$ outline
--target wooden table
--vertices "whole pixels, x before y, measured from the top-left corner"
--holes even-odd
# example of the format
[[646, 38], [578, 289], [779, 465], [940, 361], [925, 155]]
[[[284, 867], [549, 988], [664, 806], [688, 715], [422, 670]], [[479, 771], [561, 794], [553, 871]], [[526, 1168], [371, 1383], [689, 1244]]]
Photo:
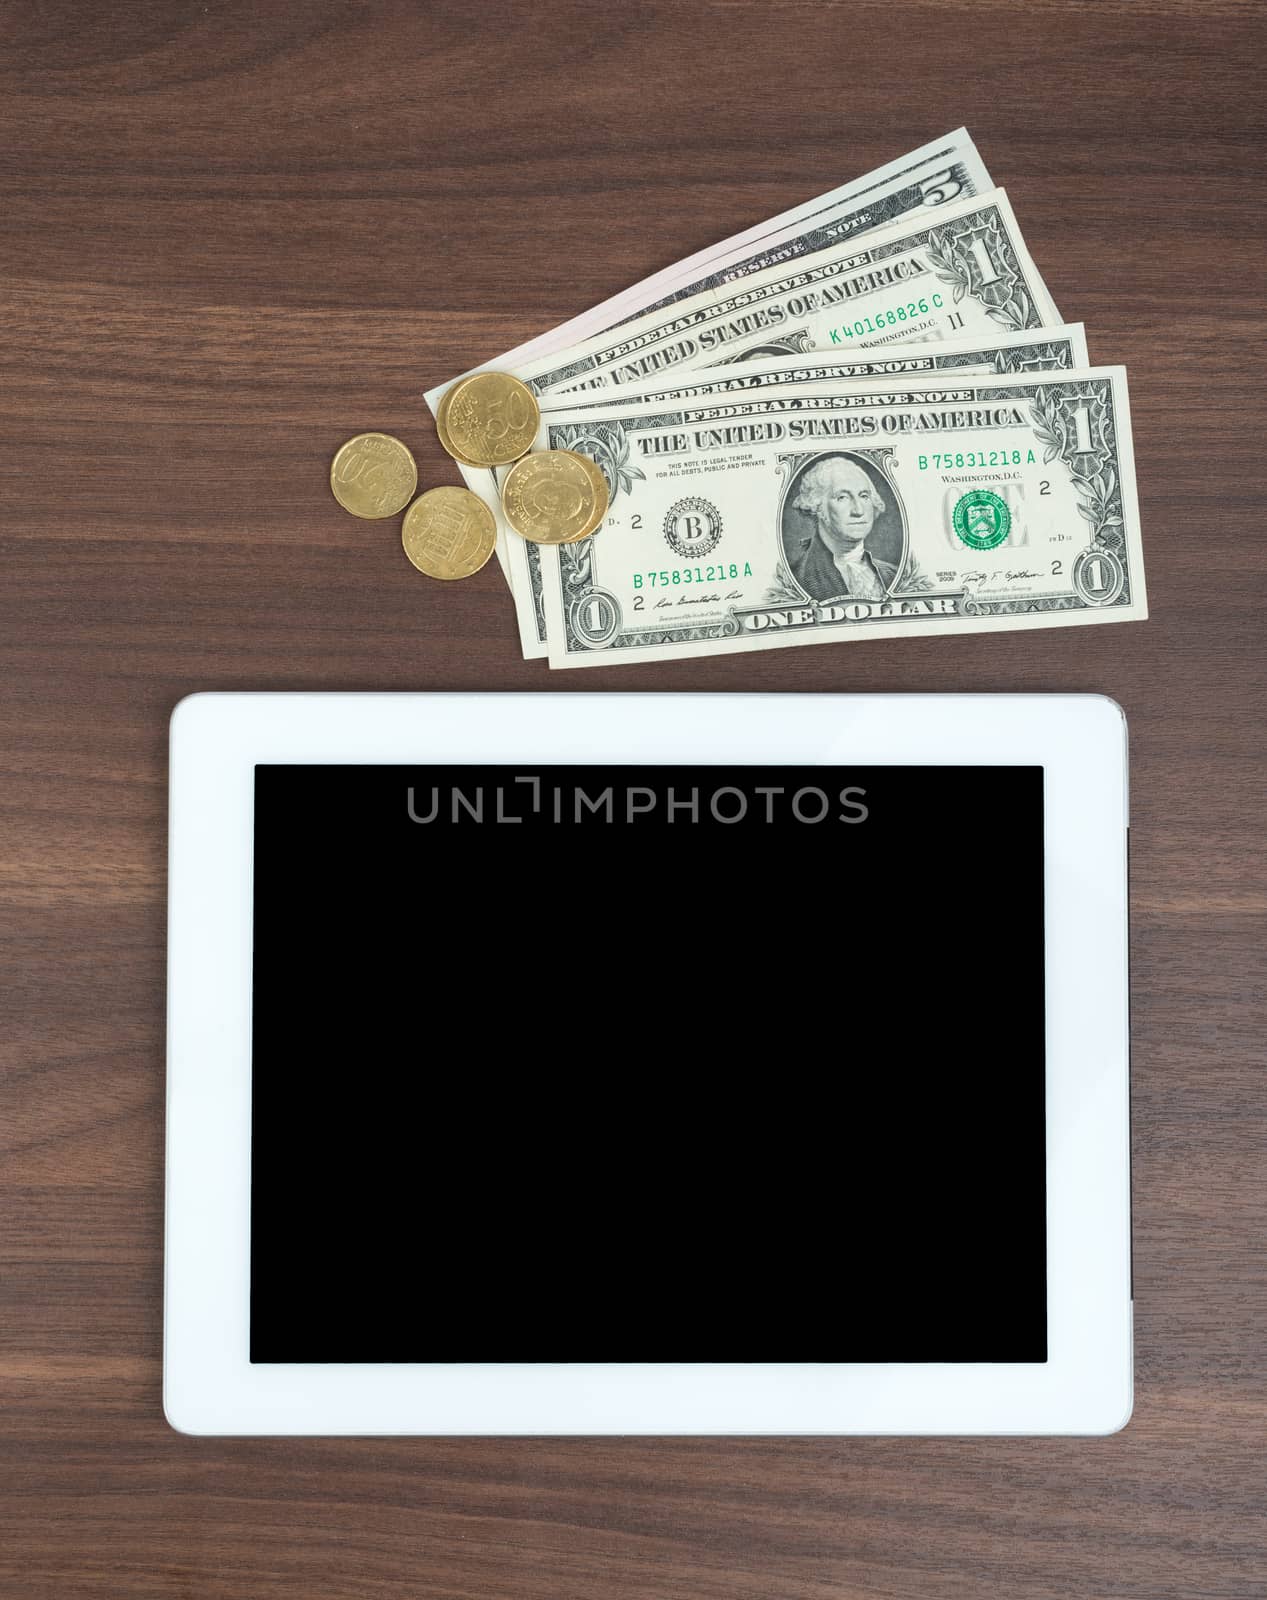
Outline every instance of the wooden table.
[[[614, 4], [85, 3], [0, 12], [0, 621], [4, 946], [0, 1199], [0, 1592], [27, 1600], [414, 1596], [759, 1599], [1248, 1596], [1264, 1583], [1264, 1186], [1262, 756], [1264, 516], [1264, 60], [1267, 14], [1254, 0], [835, 4], [748, 0]], [[1097, 1441], [203, 1441], [171, 1433], [160, 1414], [166, 718], [191, 689], [548, 689], [564, 690], [1080, 690], [1111, 692], [1126, 708], [1132, 731], [1136, 1416], [1124, 1434]], [[325, 482], [331, 452], [353, 430], [385, 427], [417, 450], [424, 483], [457, 482], [420, 401], [422, 389], [555, 323], [654, 269], [965, 122], [1012, 201], [1060, 308], [1087, 323], [1094, 358], [1130, 363], [1153, 620], [1122, 627], [865, 644], [569, 675], [519, 659], [508, 598], [495, 568], [460, 586], [427, 583], [402, 560], [396, 523], [361, 524], [337, 510]]]

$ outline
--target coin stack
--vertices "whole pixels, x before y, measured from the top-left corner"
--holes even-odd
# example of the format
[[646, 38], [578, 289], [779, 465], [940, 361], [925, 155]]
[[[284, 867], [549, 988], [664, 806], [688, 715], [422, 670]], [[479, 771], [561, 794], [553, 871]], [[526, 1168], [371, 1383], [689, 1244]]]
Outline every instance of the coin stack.
[[[452, 458], [470, 469], [510, 469], [501, 485], [501, 504], [508, 526], [526, 540], [544, 544], [573, 543], [594, 533], [608, 511], [609, 491], [603, 473], [588, 457], [563, 449], [528, 454], [540, 426], [539, 406], [530, 388], [505, 372], [482, 371], [459, 381], [444, 393], [435, 421], [441, 445]], [[484, 500], [468, 489], [444, 485], [424, 492], [410, 503], [418, 485], [415, 458], [401, 441], [382, 433], [364, 433], [349, 440], [336, 453], [329, 478], [335, 498], [347, 511], [362, 518], [387, 518], [406, 508], [401, 537], [407, 558], [422, 573], [445, 581], [470, 576], [484, 567], [496, 545], [496, 521]]]

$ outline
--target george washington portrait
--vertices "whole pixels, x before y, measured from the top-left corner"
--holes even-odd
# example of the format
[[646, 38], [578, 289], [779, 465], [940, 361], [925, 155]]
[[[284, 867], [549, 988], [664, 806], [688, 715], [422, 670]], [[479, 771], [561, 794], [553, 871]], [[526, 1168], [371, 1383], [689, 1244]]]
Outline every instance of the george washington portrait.
[[901, 509], [890, 486], [872, 464], [852, 454], [838, 452], [814, 457], [795, 478], [784, 504], [781, 534], [786, 567], [807, 594], [819, 602], [845, 597], [864, 600], [884, 600], [897, 581], [902, 561], [903, 537]]

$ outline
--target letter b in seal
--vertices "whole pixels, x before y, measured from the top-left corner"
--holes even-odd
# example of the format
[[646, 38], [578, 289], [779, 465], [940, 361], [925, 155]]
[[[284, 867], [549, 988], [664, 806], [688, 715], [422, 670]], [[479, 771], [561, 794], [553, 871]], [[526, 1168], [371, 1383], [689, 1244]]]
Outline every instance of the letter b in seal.
[[698, 497], [691, 497], [679, 501], [670, 507], [664, 521], [664, 535], [668, 544], [678, 556], [687, 561], [698, 561], [712, 552], [720, 541], [723, 529], [722, 518], [717, 508], [708, 500]]

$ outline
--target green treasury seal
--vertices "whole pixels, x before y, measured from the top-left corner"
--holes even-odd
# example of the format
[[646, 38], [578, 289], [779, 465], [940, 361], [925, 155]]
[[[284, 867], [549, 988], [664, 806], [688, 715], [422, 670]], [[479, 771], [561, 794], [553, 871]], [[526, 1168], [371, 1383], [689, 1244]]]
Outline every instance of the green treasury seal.
[[1011, 516], [1008, 506], [1002, 498], [989, 490], [973, 490], [962, 496], [955, 506], [952, 518], [954, 530], [963, 543], [976, 550], [985, 551], [994, 549], [1004, 542], [1010, 532]]

